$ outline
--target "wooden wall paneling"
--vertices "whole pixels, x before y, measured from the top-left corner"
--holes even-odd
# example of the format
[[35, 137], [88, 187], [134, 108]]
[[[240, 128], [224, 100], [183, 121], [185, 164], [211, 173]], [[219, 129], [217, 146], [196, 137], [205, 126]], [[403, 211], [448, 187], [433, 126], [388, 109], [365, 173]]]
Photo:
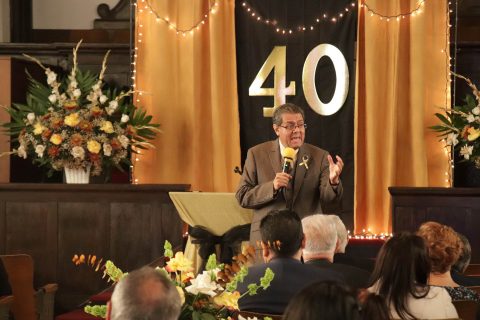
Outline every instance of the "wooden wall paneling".
[[[450, 226], [456, 231], [465, 235], [470, 241], [472, 248], [480, 248], [480, 234], [477, 229], [480, 224], [480, 189], [468, 188], [424, 188], [402, 187], [390, 187], [389, 190], [392, 196], [392, 219], [393, 232], [408, 231], [415, 232], [422, 223], [428, 221], [435, 221]], [[480, 263], [480, 250], [472, 250], [472, 263]]]
[[57, 210], [56, 203], [52, 202], [28, 202], [6, 201], [6, 231], [5, 235], [6, 241], [5, 253], [10, 254], [24, 253], [31, 255], [34, 261], [36, 275], [34, 279], [36, 285], [44, 284], [56, 280], [56, 258], [55, 254], [57, 245], [56, 231], [55, 229]]
[[6, 201], [2, 201], [0, 198], [0, 254], [5, 254], [6, 250], [6, 214], [5, 209], [6, 205]]
[[94, 292], [98, 292], [109, 286], [105, 280], [101, 279], [102, 272], [95, 272], [93, 268], [85, 264], [76, 267], [72, 261], [73, 254], [84, 254], [88, 257], [89, 254], [95, 255], [99, 258], [103, 257], [108, 258], [109, 236], [110, 223], [109, 218], [109, 210], [108, 203], [91, 201], [93, 202], [61, 202], [58, 204], [59, 208], [58, 231], [58, 265], [57, 263], [58, 274], [57, 281], [62, 284], [59, 288], [57, 295], [58, 302], [65, 310], [63, 311], [74, 309], [79, 301], [85, 300]]
[[160, 235], [164, 235], [164, 239], [160, 242], [162, 246], [162, 255], [163, 253], [163, 244], [166, 239], [171, 242], [173, 248], [182, 246], [183, 238], [182, 239], [183, 222], [180, 218], [176, 210], [173, 206], [168, 205], [165, 203], [161, 203], [161, 213], [160, 218], [162, 222], [159, 224], [161, 229]]
[[151, 252], [151, 216], [159, 213], [151, 203], [111, 203], [111, 247], [110, 254], [111, 258], [122, 270], [129, 271], [145, 265], [155, 258], [161, 255], [159, 252]]

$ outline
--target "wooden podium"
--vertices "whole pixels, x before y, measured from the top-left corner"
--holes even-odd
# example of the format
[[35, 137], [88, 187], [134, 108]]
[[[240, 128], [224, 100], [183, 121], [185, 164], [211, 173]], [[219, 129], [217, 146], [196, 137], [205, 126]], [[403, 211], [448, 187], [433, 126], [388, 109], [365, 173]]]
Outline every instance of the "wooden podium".
[[[182, 220], [190, 226], [201, 226], [216, 236], [221, 236], [232, 228], [241, 225], [250, 224], [252, 219], [252, 210], [240, 207], [233, 193], [190, 192], [170, 192], [169, 194]], [[191, 237], [189, 237], [185, 251], [186, 257], [192, 260], [196, 271], [200, 268], [202, 262], [198, 253], [199, 245], [191, 243]]]

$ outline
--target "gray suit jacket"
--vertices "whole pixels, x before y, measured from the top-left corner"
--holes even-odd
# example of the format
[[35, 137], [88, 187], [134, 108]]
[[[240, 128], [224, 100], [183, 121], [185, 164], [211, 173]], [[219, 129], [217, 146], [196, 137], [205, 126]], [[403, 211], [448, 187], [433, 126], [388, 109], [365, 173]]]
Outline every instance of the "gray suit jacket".
[[[274, 193], [273, 186], [273, 181], [277, 172], [282, 172], [282, 159], [278, 140], [266, 142], [253, 147], [248, 151], [242, 177], [236, 193], [236, 197], [240, 205], [245, 208], [255, 209], [251, 226], [250, 239], [251, 244], [255, 246], [261, 238], [259, 229], [261, 219], [269, 212], [274, 209], [286, 209], [286, 201], [283, 192]], [[298, 152], [293, 186], [292, 209], [302, 218], [309, 215], [322, 212], [322, 204], [334, 201], [340, 200], [343, 193], [342, 183], [333, 188], [329, 181], [329, 164], [327, 158], [328, 152], [312, 145], [304, 143]], [[305, 161], [307, 165], [299, 165]]]

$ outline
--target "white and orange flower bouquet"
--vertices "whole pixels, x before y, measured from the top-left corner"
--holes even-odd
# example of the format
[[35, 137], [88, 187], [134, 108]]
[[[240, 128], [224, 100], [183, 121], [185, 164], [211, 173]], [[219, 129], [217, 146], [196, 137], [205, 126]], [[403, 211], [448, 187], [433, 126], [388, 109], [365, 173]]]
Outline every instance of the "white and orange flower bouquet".
[[11, 117], [11, 122], [2, 124], [5, 133], [12, 136], [12, 141], [17, 143], [17, 148], [3, 154], [15, 154], [25, 159], [30, 158], [40, 166], [47, 166], [51, 175], [54, 169], [58, 171], [65, 167], [75, 169], [82, 168], [97, 176], [105, 169], [115, 166], [121, 170], [130, 165], [130, 153], [153, 146], [147, 141], [155, 138], [159, 125], [151, 122], [153, 118], [131, 103], [132, 91], [119, 92], [115, 89], [108, 89], [104, 79], [109, 51], [104, 57], [101, 71], [98, 75], [80, 70], [77, 63], [77, 54], [81, 40], [73, 50], [73, 66], [67, 77], [62, 77], [35, 58], [25, 55], [25, 57], [37, 63], [45, 71], [47, 86], [29, 76], [29, 85], [25, 104], [15, 104], [5, 108]]

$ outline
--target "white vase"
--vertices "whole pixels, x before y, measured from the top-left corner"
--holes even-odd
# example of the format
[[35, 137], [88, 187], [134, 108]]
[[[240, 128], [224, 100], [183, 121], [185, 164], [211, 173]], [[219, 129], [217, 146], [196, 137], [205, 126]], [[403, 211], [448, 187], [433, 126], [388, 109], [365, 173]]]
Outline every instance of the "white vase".
[[86, 169], [80, 168], [72, 168], [64, 167], [65, 176], [67, 185], [68, 184], [87, 184], [89, 183], [90, 171], [90, 167], [89, 165]]

